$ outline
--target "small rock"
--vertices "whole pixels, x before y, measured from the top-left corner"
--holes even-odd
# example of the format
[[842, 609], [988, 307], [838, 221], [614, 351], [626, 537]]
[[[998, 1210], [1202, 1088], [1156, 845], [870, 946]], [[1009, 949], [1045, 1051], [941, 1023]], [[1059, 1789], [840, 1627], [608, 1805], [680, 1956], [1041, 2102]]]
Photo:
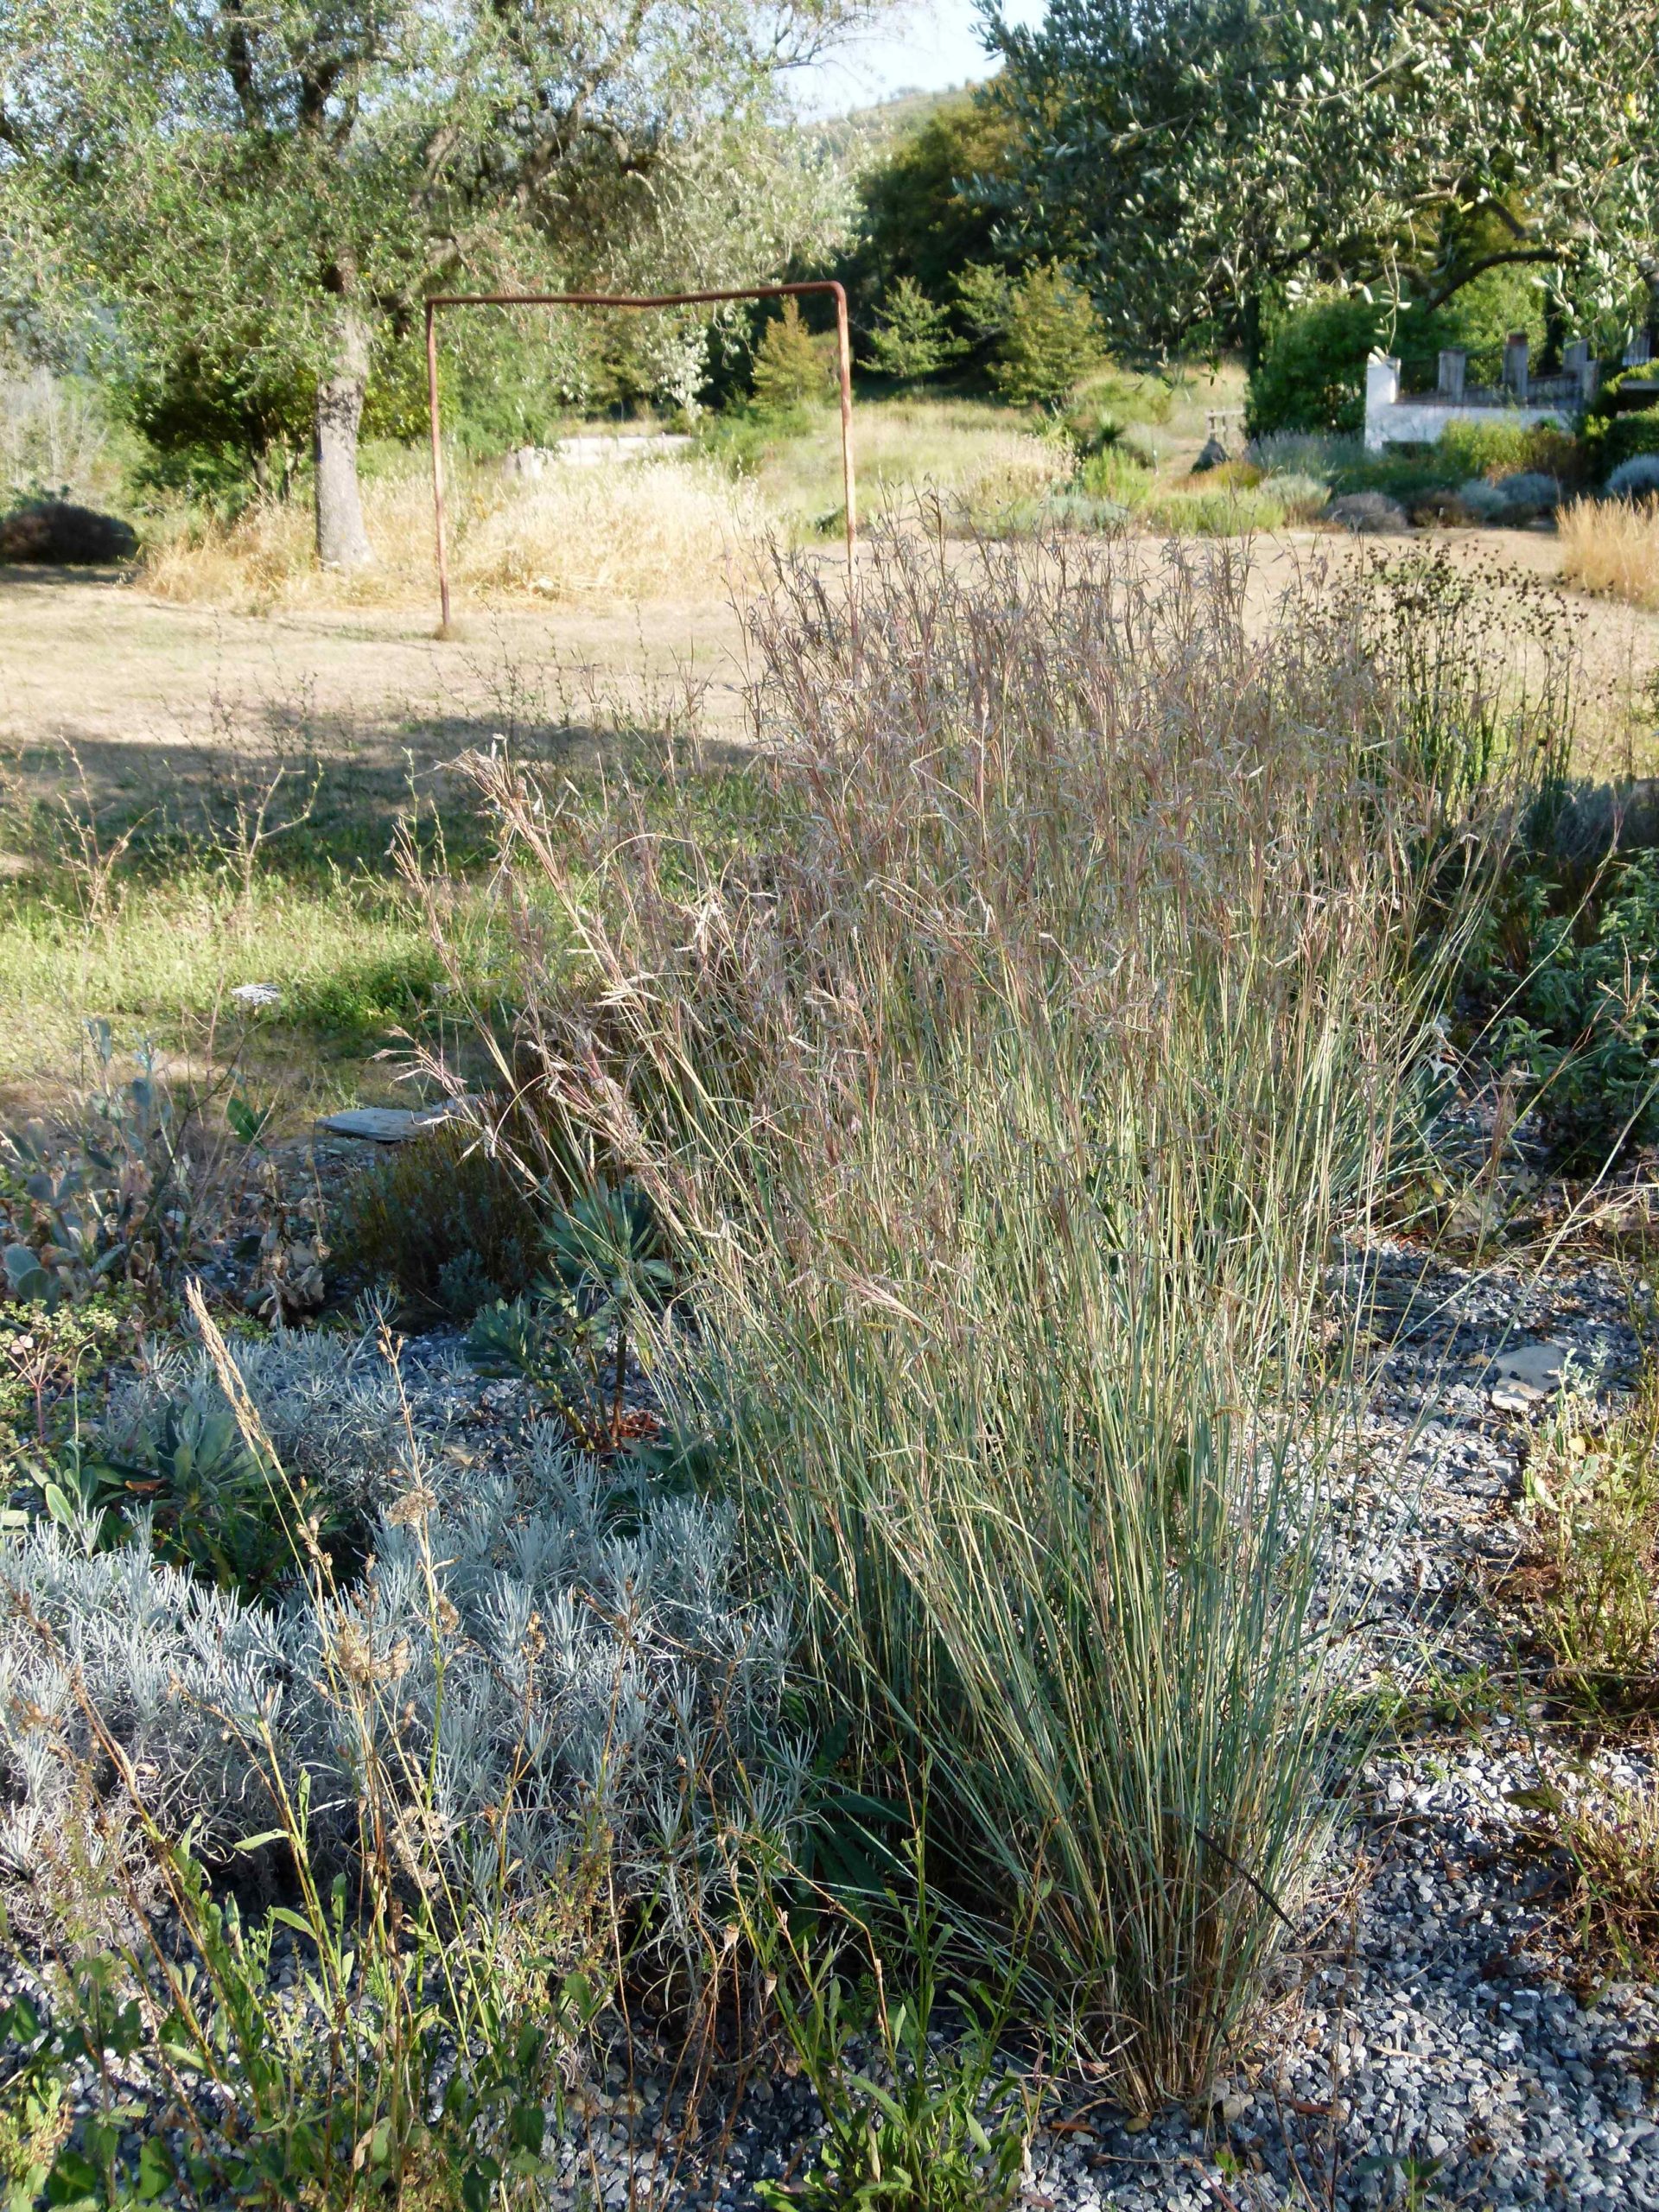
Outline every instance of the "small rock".
[[384, 1144], [401, 1143], [448, 1120], [465, 1118], [465, 1109], [475, 1101], [444, 1101], [435, 1106], [416, 1109], [399, 1108], [358, 1108], [321, 1117], [318, 1127], [334, 1134]]
[[1523, 1412], [1551, 1397], [1561, 1388], [1567, 1360], [1573, 1357], [1576, 1347], [1556, 1340], [1547, 1340], [1516, 1345], [1498, 1355], [1492, 1363], [1498, 1380], [1491, 1392], [1491, 1403], [1501, 1411]]

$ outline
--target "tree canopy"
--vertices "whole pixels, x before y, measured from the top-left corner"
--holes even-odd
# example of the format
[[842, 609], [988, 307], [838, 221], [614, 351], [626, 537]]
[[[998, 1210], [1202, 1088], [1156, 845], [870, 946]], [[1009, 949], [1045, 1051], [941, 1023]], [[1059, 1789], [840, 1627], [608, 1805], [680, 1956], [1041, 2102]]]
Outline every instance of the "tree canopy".
[[1113, 327], [1145, 342], [1179, 347], [1198, 334], [1229, 339], [1263, 286], [1374, 286], [1439, 306], [1487, 267], [1529, 266], [1581, 316], [1619, 313], [1642, 283], [1659, 291], [1653, 160], [1659, 109], [1659, 0], [1053, 0], [1039, 29], [1020, 29], [990, 10], [987, 33], [1006, 60], [1001, 95], [1018, 126], [1001, 181], [991, 185], [1007, 240], [1085, 270]]
[[920, 122], [902, 134], [859, 181], [861, 245], [854, 274], [884, 290], [899, 278], [910, 277], [929, 297], [943, 299], [963, 266], [991, 258], [995, 211], [985, 198], [983, 181], [999, 177], [1009, 143], [1013, 123], [994, 86], [941, 100]]
[[113, 308], [112, 340], [161, 412], [186, 388], [212, 392], [231, 427], [255, 441], [304, 409], [315, 424], [320, 552], [347, 566], [370, 557], [357, 503], [354, 446], [376, 356], [410, 336], [424, 295], [455, 282], [705, 285], [741, 281], [785, 257], [815, 226], [822, 195], [772, 124], [779, 72], [810, 54], [861, 0], [0, 0], [0, 149], [12, 221], [64, 297]]

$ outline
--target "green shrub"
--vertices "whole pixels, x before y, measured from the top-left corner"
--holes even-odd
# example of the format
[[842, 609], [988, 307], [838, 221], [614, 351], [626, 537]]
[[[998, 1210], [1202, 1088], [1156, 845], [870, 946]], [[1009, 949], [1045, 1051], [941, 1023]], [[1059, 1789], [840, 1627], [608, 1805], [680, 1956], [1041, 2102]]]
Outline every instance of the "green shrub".
[[1659, 454], [1659, 406], [1615, 416], [1601, 424], [1596, 435], [1586, 437], [1590, 466], [1599, 480], [1605, 482], [1617, 468], [1635, 457]]
[[827, 396], [834, 382], [834, 364], [824, 339], [811, 333], [802, 321], [798, 302], [792, 295], [785, 299], [781, 314], [768, 321], [755, 351], [751, 373], [751, 389], [756, 404], [766, 410], [784, 411]]
[[1659, 853], [1643, 851], [1611, 861], [1587, 893], [1577, 897], [1559, 874], [1535, 868], [1521, 872], [1504, 885], [1478, 959], [1478, 987], [1488, 1003], [1502, 1008], [1487, 1039], [1493, 1060], [1524, 1068], [1538, 1116], [1567, 1164], [1596, 1168], [1625, 1141], [1645, 1141], [1659, 1132], [1656, 1100], [1659, 1083]]
[[1248, 425], [1252, 436], [1280, 431], [1354, 433], [1363, 428], [1366, 361], [1378, 341], [1382, 319], [1375, 304], [1338, 299], [1287, 314], [1274, 332], [1248, 384]]
[[1334, 471], [1332, 489], [1336, 494], [1371, 490], [1382, 492], [1408, 507], [1420, 499], [1436, 491], [1453, 491], [1465, 478], [1453, 461], [1437, 448], [1417, 453], [1394, 451], [1372, 455], [1357, 454], [1343, 459]]
[[947, 309], [931, 302], [912, 278], [901, 276], [885, 297], [878, 311], [867, 365], [880, 373], [906, 380], [932, 376], [966, 349], [950, 330]]
[[336, 1229], [336, 1256], [343, 1267], [367, 1281], [391, 1281], [418, 1311], [464, 1319], [494, 1300], [515, 1297], [527, 1288], [542, 1262], [542, 1239], [537, 1215], [512, 1171], [467, 1127], [448, 1122], [398, 1147], [352, 1182]]
[[1337, 297], [1291, 308], [1276, 323], [1248, 385], [1248, 427], [1252, 436], [1282, 431], [1354, 433], [1363, 428], [1366, 365], [1371, 353], [1386, 341], [1389, 351], [1420, 353], [1454, 341], [1455, 331], [1446, 318], [1407, 308], [1393, 315], [1382, 302]]
[[1290, 512], [1286, 500], [1268, 484], [1255, 486], [1242, 483], [1195, 490], [1174, 489], [1151, 498], [1140, 510], [1147, 526], [1176, 536], [1225, 537], [1283, 528]]
[[1604, 378], [1585, 410], [1586, 427], [1611, 421], [1624, 411], [1619, 405], [1620, 396], [1628, 384], [1647, 384], [1656, 374], [1655, 364], [1648, 363], [1624, 367]]
[[1527, 426], [1504, 423], [1452, 423], [1442, 431], [1436, 450], [1462, 478], [1483, 477], [1494, 483], [1510, 474], [1536, 473], [1552, 475], [1563, 483], [1575, 482], [1580, 472], [1580, 442], [1570, 433], [1542, 424]]
[[742, 401], [717, 413], [709, 412], [700, 417], [695, 432], [700, 448], [736, 476], [752, 478], [758, 474], [784, 441], [809, 436], [817, 425], [813, 410], [804, 404], [770, 412], [752, 401]]
[[998, 341], [990, 376], [999, 390], [1016, 405], [1055, 404], [1069, 397], [1085, 374], [1101, 361], [1104, 334], [1090, 296], [1057, 264], [1033, 268], [1012, 290], [1007, 325]]
[[1014, 311], [1014, 281], [1007, 270], [993, 264], [969, 263], [954, 277], [958, 315], [979, 344], [995, 344], [1009, 330]]
[[1150, 493], [1154, 480], [1153, 472], [1122, 445], [1114, 443], [1090, 455], [1079, 468], [1076, 482], [1088, 495], [1117, 503], [1128, 510], [1142, 505]]

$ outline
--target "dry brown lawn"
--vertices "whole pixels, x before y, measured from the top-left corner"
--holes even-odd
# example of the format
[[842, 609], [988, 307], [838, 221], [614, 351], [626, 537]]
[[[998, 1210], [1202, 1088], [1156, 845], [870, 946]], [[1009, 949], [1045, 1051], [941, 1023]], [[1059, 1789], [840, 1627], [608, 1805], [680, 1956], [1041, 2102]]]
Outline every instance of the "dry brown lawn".
[[[208, 772], [216, 750], [230, 741], [315, 752], [367, 792], [394, 799], [407, 781], [504, 729], [554, 745], [582, 743], [594, 733], [658, 727], [693, 692], [704, 733], [718, 748], [745, 742], [743, 620], [719, 575], [697, 578], [698, 594], [670, 600], [461, 613], [454, 637], [438, 640], [435, 610], [303, 607], [259, 615], [167, 601], [114, 577], [0, 569], [0, 753], [39, 778], [59, 775], [65, 747], [76, 748], [97, 790], [128, 805], [181, 778]], [[1659, 613], [1561, 586], [1560, 609], [1578, 627], [1588, 710], [1589, 769], [1656, 766], [1649, 683], [1659, 672]], [[1299, 531], [1255, 542], [1249, 596], [1265, 616], [1300, 564], [1336, 565], [1375, 554], [1380, 543]], [[1436, 538], [1456, 563], [1503, 566], [1560, 586], [1563, 543], [1540, 532], [1444, 532]]]

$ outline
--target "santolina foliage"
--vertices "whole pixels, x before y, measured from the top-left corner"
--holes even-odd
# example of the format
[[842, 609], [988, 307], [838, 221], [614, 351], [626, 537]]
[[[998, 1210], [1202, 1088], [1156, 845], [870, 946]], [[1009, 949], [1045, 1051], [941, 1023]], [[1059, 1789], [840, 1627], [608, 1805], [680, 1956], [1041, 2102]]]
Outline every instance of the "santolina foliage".
[[[367, 1515], [388, 1503], [407, 1475], [399, 1476], [411, 1454], [397, 1373], [384, 1356], [374, 1329], [351, 1338], [280, 1329], [268, 1338], [238, 1341], [226, 1347], [229, 1357], [287, 1478], [296, 1485], [315, 1486], [332, 1508]], [[102, 1428], [103, 1442], [118, 1454], [143, 1456], [166, 1415], [185, 1413], [201, 1419], [229, 1408], [212, 1359], [205, 1353], [162, 1350], [116, 1389]]]
[[778, 1723], [788, 1639], [783, 1614], [740, 1595], [729, 1512], [634, 1488], [619, 1498], [594, 1464], [575, 1457], [543, 1427], [516, 1479], [492, 1478], [446, 1504], [417, 1484], [376, 1526], [372, 1565], [359, 1586], [335, 1592], [319, 1578], [281, 1605], [249, 1605], [154, 1558], [142, 1521], [130, 1545], [99, 1551], [91, 1528], [40, 1524], [0, 1549], [0, 1767], [12, 1800], [0, 1841], [13, 1876], [26, 1877], [42, 1830], [65, 1820], [87, 1774], [103, 1791], [133, 1782], [158, 1830], [221, 1851], [289, 1817], [283, 1808], [308, 1800], [308, 1840], [321, 1865], [354, 1853], [365, 1808], [404, 1836], [410, 1879], [442, 1867], [462, 1896], [498, 1894], [504, 1866], [521, 1887], [556, 1881], [598, 1854], [620, 1902], [652, 1898], [658, 1943], [690, 1948], [718, 1805], [776, 1833], [798, 1809], [801, 1773]]

